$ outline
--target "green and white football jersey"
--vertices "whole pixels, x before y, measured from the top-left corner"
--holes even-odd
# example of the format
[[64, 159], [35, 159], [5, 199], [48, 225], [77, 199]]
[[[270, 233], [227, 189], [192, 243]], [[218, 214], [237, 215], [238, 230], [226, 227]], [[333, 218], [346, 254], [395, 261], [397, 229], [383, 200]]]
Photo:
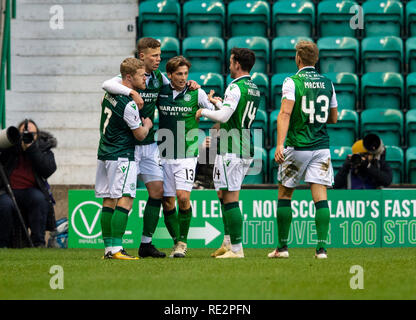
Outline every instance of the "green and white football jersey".
[[218, 148], [218, 154], [233, 153], [245, 157], [252, 157], [254, 153], [253, 135], [250, 129], [252, 124], [255, 119], [260, 102], [260, 92], [257, 87], [251, 79], [249, 75], [246, 76], [243, 76], [232, 81], [227, 88], [224, 97], [223, 108], [232, 108], [234, 111], [229, 120], [225, 123], [221, 123], [220, 128], [226, 131], [228, 136], [229, 136], [226, 148], [224, 148], [224, 139], [222, 139]]
[[[174, 159], [180, 159], [198, 156], [198, 131], [199, 124], [195, 117], [197, 111], [200, 107], [203, 108], [214, 109], [214, 107], [208, 100], [206, 93], [201, 89], [190, 91], [187, 88], [181, 92], [177, 92], [170, 84], [164, 86], [160, 92], [157, 103], [159, 112], [159, 128], [158, 139], [162, 139], [157, 143], [162, 147], [162, 143], [168, 146], [167, 148], [160, 148], [161, 158]], [[165, 135], [166, 139], [172, 139], [172, 143], [166, 144], [166, 140], [163, 137], [166, 131], [172, 134]]]
[[291, 115], [289, 127], [286, 138], [285, 145], [293, 147], [297, 150], [308, 150], [329, 149], [329, 137], [327, 132], [326, 123], [328, 119], [330, 108], [337, 107], [336, 94], [332, 82], [327, 78], [319, 74], [314, 67], [306, 67], [301, 69], [294, 75], [285, 79], [282, 88], [282, 101], [286, 99], [295, 101], [294, 107]]
[[130, 97], [122, 95], [113, 95], [106, 93], [103, 98], [100, 125], [100, 140], [98, 150], [98, 160], [116, 160], [119, 158], [127, 158], [131, 161], [134, 161], [134, 153], [136, 140], [132, 132], [132, 130], [139, 128], [141, 126], [141, 122], [138, 107]]

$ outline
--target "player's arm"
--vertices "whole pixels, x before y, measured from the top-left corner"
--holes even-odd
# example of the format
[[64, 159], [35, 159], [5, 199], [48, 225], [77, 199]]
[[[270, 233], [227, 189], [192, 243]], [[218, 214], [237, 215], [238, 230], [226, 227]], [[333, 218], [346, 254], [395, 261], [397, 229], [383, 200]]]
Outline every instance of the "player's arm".
[[[198, 89], [198, 105], [200, 108], [204, 108], [210, 110], [215, 110], [215, 105], [211, 103], [208, 96], [204, 90], [200, 89]], [[211, 97], [212, 96], [214, 92], [212, 89], [210, 92]]]
[[102, 87], [102, 89], [111, 94], [118, 95], [131, 96], [136, 103], [140, 110], [144, 106], [144, 102], [142, 98], [138, 92], [123, 85], [121, 75], [119, 75], [103, 82]]
[[281, 108], [277, 118], [277, 144], [275, 154], [275, 161], [281, 164], [284, 160], [284, 144], [287, 134], [289, 127], [290, 119], [293, 109], [295, 102], [295, 84], [291, 78], [286, 78], [283, 84], [282, 89], [282, 97]]
[[153, 125], [149, 118], [141, 119], [138, 109], [134, 101], [130, 101], [127, 105], [125, 109], [123, 117], [124, 121], [128, 124], [129, 128], [131, 129], [134, 136], [137, 140], [141, 141], [145, 139], [149, 131]]
[[337, 123], [338, 114], [337, 107], [338, 103], [337, 102], [335, 90], [332, 84], [333, 89], [333, 93], [330, 104], [330, 110], [327, 122], [327, 124], [333, 124]]

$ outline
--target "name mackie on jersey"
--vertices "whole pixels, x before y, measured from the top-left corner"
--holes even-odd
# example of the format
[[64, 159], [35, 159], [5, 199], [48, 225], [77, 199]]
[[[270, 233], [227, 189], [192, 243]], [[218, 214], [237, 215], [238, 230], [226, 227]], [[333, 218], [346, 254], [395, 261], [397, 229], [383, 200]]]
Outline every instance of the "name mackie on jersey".
[[323, 82], [304, 82], [305, 88], [311, 88], [316, 89], [318, 88], [325, 89], [325, 83]]

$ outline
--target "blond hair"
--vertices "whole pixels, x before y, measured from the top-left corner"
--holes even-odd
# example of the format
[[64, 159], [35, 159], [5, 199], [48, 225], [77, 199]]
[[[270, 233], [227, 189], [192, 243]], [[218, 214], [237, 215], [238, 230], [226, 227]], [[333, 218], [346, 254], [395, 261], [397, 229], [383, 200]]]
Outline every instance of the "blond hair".
[[138, 69], [144, 69], [145, 67], [144, 62], [136, 58], [127, 58], [121, 63], [120, 68], [120, 72], [123, 79], [128, 75], [134, 76], [136, 73]]
[[304, 65], [307, 66], [315, 66], [319, 58], [319, 50], [317, 46], [314, 42], [310, 41], [302, 40], [297, 43], [296, 48], [296, 52]]
[[182, 66], [187, 66], [189, 70], [191, 66], [191, 63], [185, 57], [181, 56], [176, 56], [170, 59], [169, 59], [166, 65], [166, 71], [167, 73], [171, 73], [175, 72], [178, 68]]

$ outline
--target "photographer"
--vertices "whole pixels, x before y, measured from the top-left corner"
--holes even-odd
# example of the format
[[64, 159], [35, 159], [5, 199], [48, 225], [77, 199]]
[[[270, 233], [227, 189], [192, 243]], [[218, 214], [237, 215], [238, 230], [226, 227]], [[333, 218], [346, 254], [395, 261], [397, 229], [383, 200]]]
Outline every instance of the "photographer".
[[45, 247], [45, 230], [51, 231], [55, 229], [55, 219], [53, 207], [54, 201], [48, 184], [46, 180], [49, 177], [56, 171], [56, 164], [53, 152], [50, 150], [57, 145], [56, 139], [49, 133], [40, 131], [34, 121], [25, 119], [17, 127], [21, 135], [21, 139], [16, 145], [4, 149], [0, 149], [0, 161], [8, 181], [0, 180], [0, 247], [8, 247], [12, 246], [11, 238], [13, 232], [16, 228], [15, 209], [12, 199], [7, 191], [6, 187], [7, 181], [10, 185], [18, 206], [24, 218], [26, 226], [30, 228], [31, 238], [32, 242], [35, 247]]
[[385, 159], [386, 151], [381, 139], [376, 134], [369, 134], [361, 140], [356, 141], [352, 147], [353, 154], [348, 156], [342, 167], [335, 177], [334, 189], [375, 189], [389, 186], [392, 181], [392, 171]]

